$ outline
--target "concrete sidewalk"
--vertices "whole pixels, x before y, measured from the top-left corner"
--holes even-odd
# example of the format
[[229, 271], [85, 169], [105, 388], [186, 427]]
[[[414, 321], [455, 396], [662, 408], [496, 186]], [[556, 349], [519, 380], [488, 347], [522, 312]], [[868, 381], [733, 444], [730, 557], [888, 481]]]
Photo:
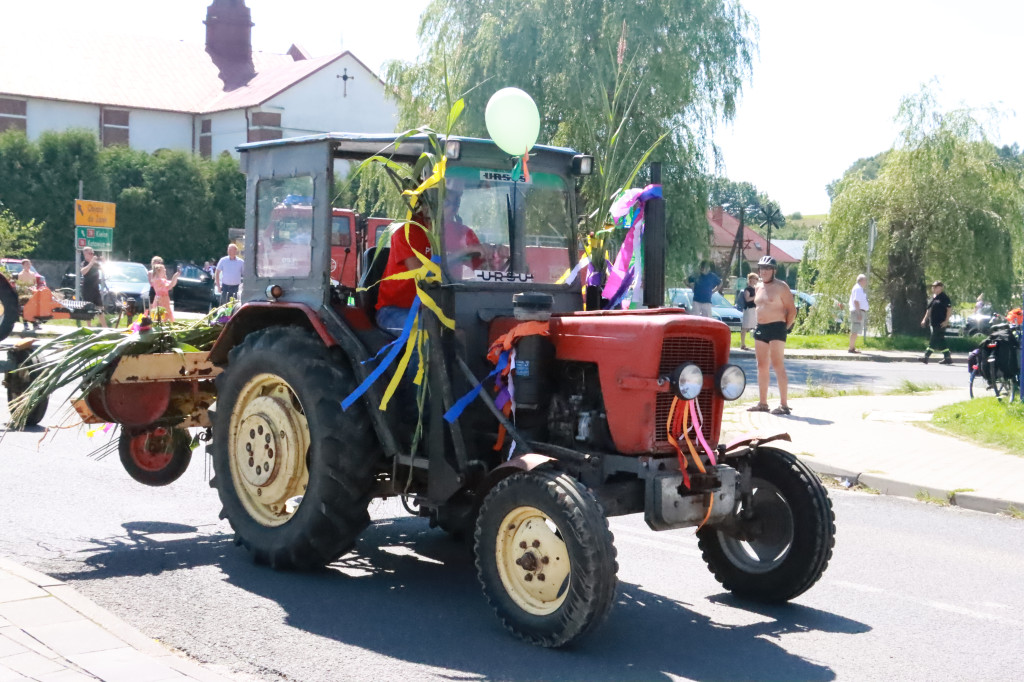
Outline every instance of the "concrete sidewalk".
[[81, 595], [68, 585], [6, 559], [0, 558], [0, 682], [28, 680], [71, 682], [97, 680], [112, 682], [152, 682], [175, 681], [226, 682], [239, 677], [228, 677], [164, 647]]
[[[789, 402], [794, 412], [788, 416], [776, 416], [763, 412], [748, 412], [751, 402], [727, 407], [723, 421], [721, 441], [727, 443], [743, 434], [788, 432], [793, 442], [782, 444], [820, 474], [834, 476], [853, 485], [859, 483], [886, 494], [914, 497], [923, 491], [936, 498], [947, 499], [957, 506], [992, 513], [1014, 509], [1024, 511], [1024, 458], [972, 443], [922, 426], [937, 408], [967, 399], [966, 390], [954, 390], [915, 395], [875, 395], [823, 398], [794, 398]], [[777, 404], [777, 396], [768, 400], [771, 405]]]

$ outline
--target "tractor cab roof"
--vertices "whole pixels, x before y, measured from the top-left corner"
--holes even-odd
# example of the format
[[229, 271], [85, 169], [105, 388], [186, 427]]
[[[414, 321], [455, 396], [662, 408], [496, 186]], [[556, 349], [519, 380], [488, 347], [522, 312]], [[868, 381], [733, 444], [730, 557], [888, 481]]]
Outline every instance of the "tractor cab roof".
[[[238, 147], [241, 152], [259, 151], [301, 145], [328, 145], [334, 158], [357, 161], [364, 160], [375, 155], [382, 155], [399, 162], [413, 163], [425, 152], [431, 151], [429, 137], [423, 133], [403, 138], [399, 133], [362, 134], [358, 133], [331, 132], [327, 133], [245, 144]], [[446, 138], [439, 136], [442, 143], [459, 142], [459, 158], [472, 162], [510, 157], [491, 140], [487, 139], [453, 136]], [[536, 144], [530, 151], [531, 165], [535, 159], [546, 165], [567, 167], [578, 153], [574, 149]]]

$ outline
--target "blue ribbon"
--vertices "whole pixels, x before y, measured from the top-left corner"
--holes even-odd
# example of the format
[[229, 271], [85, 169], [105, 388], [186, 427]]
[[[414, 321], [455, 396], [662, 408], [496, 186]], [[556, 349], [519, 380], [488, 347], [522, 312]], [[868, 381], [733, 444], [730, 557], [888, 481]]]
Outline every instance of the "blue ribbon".
[[372, 384], [382, 375], [404, 349], [411, 334], [413, 324], [420, 306], [420, 302], [417, 297], [413, 302], [406, 319], [401, 335], [393, 342], [389, 344], [390, 350], [381, 362], [369, 376], [347, 397], [340, 403], [345, 411], [367, 391]]
[[476, 397], [480, 394], [484, 384], [490, 379], [499, 375], [508, 365], [510, 353], [509, 351], [502, 351], [499, 357], [498, 362], [494, 370], [492, 371], [472, 389], [455, 403], [444, 415], [444, 419], [449, 423], [453, 423]]

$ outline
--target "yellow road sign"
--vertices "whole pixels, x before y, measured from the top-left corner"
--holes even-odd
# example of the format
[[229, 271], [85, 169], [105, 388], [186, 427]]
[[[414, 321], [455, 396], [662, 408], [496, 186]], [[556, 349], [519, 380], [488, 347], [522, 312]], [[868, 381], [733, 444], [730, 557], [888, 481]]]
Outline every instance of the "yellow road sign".
[[103, 202], [84, 200], [75, 200], [75, 226], [103, 227], [111, 228], [115, 227], [115, 220], [116, 204], [108, 202]]

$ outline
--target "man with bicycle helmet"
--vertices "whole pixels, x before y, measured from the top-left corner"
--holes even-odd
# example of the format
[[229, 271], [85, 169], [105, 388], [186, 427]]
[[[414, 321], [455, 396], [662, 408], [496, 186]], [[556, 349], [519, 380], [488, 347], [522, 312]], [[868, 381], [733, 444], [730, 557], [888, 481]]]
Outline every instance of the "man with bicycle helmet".
[[780, 394], [780, 405], [772, 410], [772, 414], [787, 415], [791, 413], [788, 403], [788, 380], [784, 364], [785, 340], [795, 321], [796, 308], [792, 292], [786, 283], [776, 279], [777, 261], [768, 254], [758, 261], [758, 271], [761, 281], [756, 290], [755, 301], [757, 324], [754, 334], [758, 376], [759, 402], [747, 410], [754, 412], [769, 412], [767, 401], [770, 378], [769, 368], [774, 370]]

